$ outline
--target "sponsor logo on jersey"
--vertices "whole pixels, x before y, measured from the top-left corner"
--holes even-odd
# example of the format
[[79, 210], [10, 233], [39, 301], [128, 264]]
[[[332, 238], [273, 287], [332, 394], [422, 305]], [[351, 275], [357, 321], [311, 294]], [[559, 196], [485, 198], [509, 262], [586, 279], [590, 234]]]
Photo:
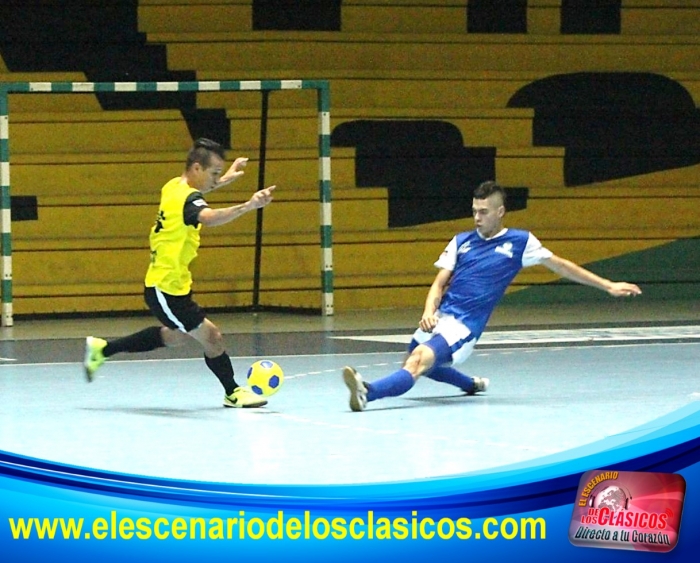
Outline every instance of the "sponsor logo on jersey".
[[498, 246], [495, 248], [495, 252], [500, 253], [511, 258], [513, 258], [513, 244], [510, 242], [506, 242], [502, 245]]
[[461, 245], [460, 246], [457, 251], [457, 254], [465, 254], [471, 249], [469, 240]]

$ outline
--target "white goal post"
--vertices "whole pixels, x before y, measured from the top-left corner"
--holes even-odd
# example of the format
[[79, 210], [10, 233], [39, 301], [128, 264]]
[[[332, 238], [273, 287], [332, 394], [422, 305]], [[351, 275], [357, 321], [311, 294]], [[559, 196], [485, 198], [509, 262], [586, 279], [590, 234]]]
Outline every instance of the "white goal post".
[[164, 82], [14, 82], [0, 83], [0, 194], [1, 202], [0, 215], [2, 262], [0, 269], [2, 294], [1, 317], [2, 326], [13, 326], [13, 296], [10, 160], [9, 115], [9, 95], [28, 93], [73, 93], [80, 94], [102, 92], [116, 93], [145, 92], [196, 92], [239, 91], [316, 90], [318, 103], [318, 170], [320, 214], [321, 286], [321, 315], [333, 316], [333, 263], [332, 240], [330, 130], [330, 94], [328, 81], [324, 80], [214, 80], [208, 81]]

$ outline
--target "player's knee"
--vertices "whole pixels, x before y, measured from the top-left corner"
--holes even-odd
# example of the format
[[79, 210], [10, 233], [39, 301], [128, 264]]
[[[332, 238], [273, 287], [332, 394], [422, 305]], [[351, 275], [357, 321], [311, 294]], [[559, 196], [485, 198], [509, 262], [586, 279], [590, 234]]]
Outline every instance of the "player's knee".
[[424, 345], [418, 345], [411, 353], [404, 363], [404, 368], [416, 378], [424, 374], [434, 363], [435, 356], [432, 350], [428, 347]]
[[191, 337], [197, 340], [203, 347], [206, 355], [210, 357], [216, 357], [225, 352], [225, 346], [223, 336], [218, 327], [209, 321], [205, 319], [201, 326], [189, 333]]
[[212, 326], [210, 330], [208, 331], [206, 340], [208, 346], [212, 352], [217, 352], [216, 356], [222, 354], [225, 350], [224, 340], [221, 332], [216, 326]]
[[219, 328], [215, 326], [213, 326], [210, 330], [208, 336], [211, 342], [220, 342], [224, 339], [223, 338], [222, 334]]

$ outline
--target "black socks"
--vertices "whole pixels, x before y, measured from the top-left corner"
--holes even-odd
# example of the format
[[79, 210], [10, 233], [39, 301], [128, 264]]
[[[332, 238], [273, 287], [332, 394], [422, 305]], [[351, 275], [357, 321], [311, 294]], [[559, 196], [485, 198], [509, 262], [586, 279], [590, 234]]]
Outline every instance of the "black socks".
[[124, 352], [144, 352], [156, 349], [164, 346], [160, 326], [154, 326], [142, 330], [131, 335], [108, 342], [107, 346], [103, 349], [103, 356], [109, 357], [117, 353]]
[[230, 395], [238, 385], [235, 381], [233, 368], [228, 354], [225, 352], [219, 356], [212, 358], [205, 356], [205, 361], [210, 370], [214, 373], [221, 383], [225, 390], [226, 395]]

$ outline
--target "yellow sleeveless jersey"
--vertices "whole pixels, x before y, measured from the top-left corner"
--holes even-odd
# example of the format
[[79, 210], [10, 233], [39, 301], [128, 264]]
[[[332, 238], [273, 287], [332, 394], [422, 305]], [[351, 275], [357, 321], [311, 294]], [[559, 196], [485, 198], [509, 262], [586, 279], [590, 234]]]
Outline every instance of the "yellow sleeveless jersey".
[[184, 209], [187, 198], [198, 191], [177, 177], [167, 182], [162, 188], [160, 205], [156, 221], [150, 232], [150, 242], [151, 258], [145, 281], [146, 287], [156, 287], [165, 293], [173, 295], [186, 295], [191, 291], [192, 279], [188, 266], [196, 256], [199, 247], [201, 224], [194, 227], [185, 223]]

